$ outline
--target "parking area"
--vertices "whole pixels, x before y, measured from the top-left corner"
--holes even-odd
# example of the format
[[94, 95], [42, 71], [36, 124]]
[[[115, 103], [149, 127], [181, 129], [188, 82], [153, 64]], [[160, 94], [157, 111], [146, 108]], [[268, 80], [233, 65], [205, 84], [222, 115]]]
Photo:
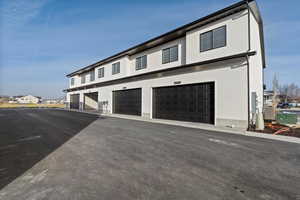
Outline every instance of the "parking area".
[[[67, 137], [70, 128], [74, 132], [68, 140], [51, 154], [6, 187], [0, 191], [0, 199], [100, 199], [181, 199], [228, 199], [233, 200], [248, 199], [281, 199], [297, 199], [300, 194], [300, 145], [292, 143], [196, 129], [170, 125], [160, 124], [108, 117], [101, 117], [95, 120], [95, 116], [75, 112], [42, 110], [28, 111], [12, 111], [10, 119], [6, 119], [6, 134], [12, 133], [17, 135], [19, 139], [34, 138], [39, 147], [51, 145], [47, 140], [40, 140], [41, 132], [45, 131], [49, 134], [48, 138]], [[19, 121], [14, 123], [8, 121], [19, 115]], [[8, 116], [5, 112], [0, 111], [2, 119]], [[26, 116], [30, 116], [34, 120], [26, 120]], [[1, 163], [7, 163], [2, 158]], [[4, 151], [0, 148], [0, 155]], [[80, 129], [80, 133], [76, 134]]]

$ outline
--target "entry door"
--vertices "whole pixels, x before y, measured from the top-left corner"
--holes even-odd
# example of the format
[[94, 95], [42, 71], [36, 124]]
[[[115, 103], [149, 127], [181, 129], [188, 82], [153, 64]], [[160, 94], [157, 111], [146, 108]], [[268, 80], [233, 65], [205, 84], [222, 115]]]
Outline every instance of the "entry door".
[[74, 95], [70, 95], [70, 108], [73, 109], [79, 109], [79, 102], [80, 102], [79, 98], [79, 94], [72, 94]]
[[214, 114], [215, 110], [214, 95], [214, 82], [209, 82], [211, 83], [206, 83], [187, 85], [165, 87], [155, 88], [153, 90], [153, 117], [156, 118], [186, 121], [214, 124]]
[[142, 97], [141, 92], [142, 92], [141, 88], [137, 88], [139, 89], [134, 89], [115, 91], [113, 93], [113, 113], [121, 114], [136, 115], [141, 115], [141, 108], [142, 106], [141, 95]]

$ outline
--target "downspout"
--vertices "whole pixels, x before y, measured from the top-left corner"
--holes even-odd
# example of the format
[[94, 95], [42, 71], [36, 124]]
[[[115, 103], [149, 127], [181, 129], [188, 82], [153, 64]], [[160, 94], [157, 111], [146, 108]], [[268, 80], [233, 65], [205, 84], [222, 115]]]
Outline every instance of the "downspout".
[[[248, 109], [248, 131], [251, 127], [250, 126], [250, 76], [249, 61], [249, 57], [247, 54], [246, 58], [247, 62], [247, 91], [248, 89], [247, 93]], [[250, 52], [251, 50], [251, 37], [250, 39], [251, 34], [250, 17], [250, 10], [249, 1], [247, 1], [248, 18], [248, 48], [247, 52]]]

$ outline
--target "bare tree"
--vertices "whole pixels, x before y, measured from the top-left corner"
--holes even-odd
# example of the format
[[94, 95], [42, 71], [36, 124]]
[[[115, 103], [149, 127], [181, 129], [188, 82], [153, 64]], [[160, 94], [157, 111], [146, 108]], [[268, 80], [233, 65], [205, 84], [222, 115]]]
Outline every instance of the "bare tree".
[[297, 93], [298, 86], [294, 83], [290, 84], [289, 87], [288, 96], [292, 98], [296, 98], [297, 96], [296, 91]]
[[300, 95], [300, 90], [299, 86], [296, 90], [296, 95], [299, 99]]
[[287, 102], [288, 98], [295, 98], [300, 96], [300, 88], [294, 83], [290, 84], [285, 84], [280, 86], [279, 84], [279, 93], [284, 96], [285, 96], [285, 102]]

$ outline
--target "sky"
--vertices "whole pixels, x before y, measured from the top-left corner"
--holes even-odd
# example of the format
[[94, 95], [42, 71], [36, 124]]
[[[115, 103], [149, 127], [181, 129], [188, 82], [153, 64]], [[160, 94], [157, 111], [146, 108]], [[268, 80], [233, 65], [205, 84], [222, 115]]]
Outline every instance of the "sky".
[[[68, 80], [64, 75], [121, 51], [209, 14], [237, 2], [236, 0], [171, 0], [148, 0], [113, 0], [109, 1], [95, 0], [74, 0], [70, 1], [56, 0], [0, 0], [0, 95], [18, 95], [31, 94], [48, 98], [64, 96], [62, 90], [68, 87]], [[275, 73], [281, 84], [294, 83], [300, 85], [300, 53], [299, 49], [300, 43], [300, 14], [299, 10], [300, 0], [257, 0], [264, 22], [265, 42], [267, 67], [265, 71], [265, 82], [268, 88], [271, 88], [272, 80]]]

